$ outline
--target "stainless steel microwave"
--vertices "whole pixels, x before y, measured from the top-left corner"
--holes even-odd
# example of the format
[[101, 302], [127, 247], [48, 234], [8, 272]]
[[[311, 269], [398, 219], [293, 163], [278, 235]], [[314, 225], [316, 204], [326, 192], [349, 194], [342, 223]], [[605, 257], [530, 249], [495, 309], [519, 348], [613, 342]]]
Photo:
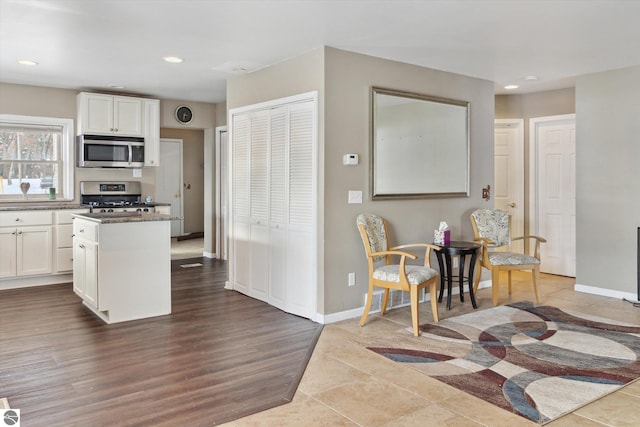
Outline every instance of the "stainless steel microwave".
[[110, 136], [100, 135], [79, 135], [77, 138], [77, 163], [78, 167], [93, 168], [139, 168], [144, 166], [144, 138], [140, 137]]

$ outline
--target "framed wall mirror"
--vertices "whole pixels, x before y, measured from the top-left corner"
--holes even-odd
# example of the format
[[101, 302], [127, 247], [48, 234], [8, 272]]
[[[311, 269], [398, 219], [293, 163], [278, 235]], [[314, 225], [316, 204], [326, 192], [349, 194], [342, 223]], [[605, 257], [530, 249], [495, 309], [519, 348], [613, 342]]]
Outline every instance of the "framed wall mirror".
[[372, 87], [370, 167], [370, 191], [373, 200], [442, 197], [468, 197], [470, 169], [469, 102]]

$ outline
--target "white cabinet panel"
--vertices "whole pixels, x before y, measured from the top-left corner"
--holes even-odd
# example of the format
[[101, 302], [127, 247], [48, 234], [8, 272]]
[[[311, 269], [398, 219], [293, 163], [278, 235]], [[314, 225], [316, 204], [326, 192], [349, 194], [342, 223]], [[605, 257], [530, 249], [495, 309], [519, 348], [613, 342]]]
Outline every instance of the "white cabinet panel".
[[0, 278], [12, 277], [16, 277], [17, 268], [16, 255], [17, 257], [16, 246], [16, 229], [14, 228], [4, 227], [6, 228], [0, 228]]
[[56, 251], [56, 272], [71, 272], [73, 268], [73, 247], [68, 247], [66, 248], [58, 248]]
[[160, 118], [159, 114], [160, 105], [160, 101], [155, 99], [146, 99], [143, 101], [144, 117], [144, 129], [145, 147], [144, 156], [145, 166], [150, 166], [155, 167], [159, 166], [160, 152]]
[[31, 227], [23, 227], [17, 229], [17, 243], [16, 247], [17, 259], [17, 275], [21, 276], [41, 274], [48, 274], [52, 272], [52, 246], [51, 242], [52, 226], [33, 226]]
[[114, 122], [115, 132], [120, 135], [144, 136], [143, 127], [143, 104], [142, 99], [136, 98], [115, 96], [114, 99]]

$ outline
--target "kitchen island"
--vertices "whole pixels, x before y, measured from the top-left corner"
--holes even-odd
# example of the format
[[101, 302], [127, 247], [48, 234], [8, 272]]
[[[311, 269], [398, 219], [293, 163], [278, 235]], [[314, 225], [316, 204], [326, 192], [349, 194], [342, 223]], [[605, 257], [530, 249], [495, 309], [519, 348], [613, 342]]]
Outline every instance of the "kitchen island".
[[175, 218], [171, 216], [152, 213], [122, 212], [124, 213], [86, 213], [73, 215], [73, 290], [82, 300], [83, 304], [107, 324], [170, 314], [171, 310], [171, 256], [170, 221]]

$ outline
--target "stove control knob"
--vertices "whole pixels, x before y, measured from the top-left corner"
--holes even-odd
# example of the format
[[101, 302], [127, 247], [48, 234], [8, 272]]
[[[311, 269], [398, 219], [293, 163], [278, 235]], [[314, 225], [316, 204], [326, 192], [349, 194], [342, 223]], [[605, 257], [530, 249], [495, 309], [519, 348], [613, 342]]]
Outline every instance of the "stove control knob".
[[136, 211], [136, 212], [140, 212], [143, 210], [141, 208], [137, 208]]
[[102, 213], [106, 212], [106, 209], [101, 209], [100, 212]]
[[106, 211], [110, 213], [113, 212], [114, 212], [113, 209], [112, 210], [111, 208]]

